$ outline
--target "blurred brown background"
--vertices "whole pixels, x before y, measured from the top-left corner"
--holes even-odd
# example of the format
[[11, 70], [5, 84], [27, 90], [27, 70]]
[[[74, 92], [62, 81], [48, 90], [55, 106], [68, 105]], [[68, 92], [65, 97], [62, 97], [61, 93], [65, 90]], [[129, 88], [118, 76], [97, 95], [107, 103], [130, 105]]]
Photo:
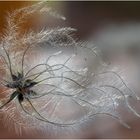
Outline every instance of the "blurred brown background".
[[[67, 19], [66, 21], [58, 21], [53, 19], [45, 21], [40, 21], [41, 24], [37, 25], [36, 26], [34, 22], [26, 25], [27, 29], [28, 27], [37, 26], [64, 26], [69, 26], [77, 29], [77, 31], [75, 35], [76, 38], [80, 39], [84, 39], [91, 35], [91, 34], [94, 36], [98, 30], [102, 28], [106, 25], [112, 23], [138, 22], [140, 21], [140, 2], [91, 2], [81, 1], [83, 2], [73, 1], [64, 1], [62, 2], [49, 2], [50, 5], [60, 13], [64, 15]], [[130, 113], [129, 115], [125, 115], [125, 109], [124, 112], [124, 118], [129, 124], [132, 128], [132, 130], [129, 130], [125, 128], [115, 121], [107, 117], [104, 118], [100, 117], [96, 120], [90, 123], [90, 125], [82, 126], [84, 127], [80, 128], [74, 132], [68, 134], [64, 132], [55, 136], [53, 136], [53, 131], [52, 134], [46, 133], [45, 136], [41, 136], [40, 134], [32, 135], [30, 131], [28, 135], [18, 136], [15, 134], [8, 132], [7, 128], [4, 128], [2, 124], [0, 124], [0, 138], [56, 138], [140, 138], [139, 127], [140, 129], [140, 119], [135, 117], [134, 116], [134, 115]], [[23, 6], [29, 5], [36, 2], [26, 1], [15, 1], [17, 2], [11, 1], [0, 1], [0, 32], [3, 32], [3, 29], [5, 25], [5, 20], [4, 18], [7, 11], [11, 11], [15, 9], [15, 8], [19, 8]]]

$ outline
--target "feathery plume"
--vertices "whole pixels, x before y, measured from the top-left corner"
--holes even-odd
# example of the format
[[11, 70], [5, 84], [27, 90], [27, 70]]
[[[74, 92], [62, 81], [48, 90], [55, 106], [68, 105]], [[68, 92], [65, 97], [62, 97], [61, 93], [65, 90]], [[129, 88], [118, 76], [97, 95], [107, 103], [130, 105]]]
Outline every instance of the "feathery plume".
[[[0, 109], [5, 125], [11, 130], [14, 126], [14, 130], [19, 134], [22, 134], [22, 132], [32, 128], [37, 130], [36, 125], [41, 129], [47, 128], [49, 126], [65, 128], [79, 125], [90, 119], [98, 115], [107, 115], [119, 121], [123, 125], [128, 128], [130, 128], [120, 117], [116, 109], [118, 106], [118, 100], [123, 100], [128, 108], [137, 116], [140, 117], [140, 116], [131, 106], [128, 101], [128, 97], [133, 97], [139, 100], [139, 97], [129, 88], [121, 77], [117, 72], [109, 70], [100, 61], [100, 56], [90, 43], [89, 44], [77, 42], [72, 38], [71, 33], [76, 30], [70, 27], [47, 29], [36, 33], [33, 31], [19, 36], [19, 29], [21, 24], [25, 21], [27, 17], [37, 12], [43, 13], [45, 12], [57, 18], [66, 19], [59, 15], [46, 6], [44, 2], [41, 2], [34, 5], [16, 10], [7, 17], [6, 33], [1, 40], [0, 48], [1, 72], [1, 89], [3, 89], [1, 95], [4, 97], [0, 99]], [[62, 55], [62, 51], [46, 56], [42, 57], [43, 54], [38, 54], [37, 49], [40, 44], [44, 42], [52, 47], [62, 48], [62, 47], [66, 48], [70, 46], [74, 49], [76, 48], [76, 52], [64, 60], [62, 57], [64, 63], [58, 63], [58, 61], [51, 61], [59, 59]], [[78, 70], [68, 64], [73, 61], [85, 60], [90, 56], [84, 57], [78, 55], [85, 52], [93, 57], [92, 60], [97, 61], [97, 65], [99, 68], [92, 72], [94, 65], [78, 69]], [[8, 121], [10, 125], [13, 121], [13, 125], [8, 126]], [[99, 71], [100, 68], [102, 72]]]

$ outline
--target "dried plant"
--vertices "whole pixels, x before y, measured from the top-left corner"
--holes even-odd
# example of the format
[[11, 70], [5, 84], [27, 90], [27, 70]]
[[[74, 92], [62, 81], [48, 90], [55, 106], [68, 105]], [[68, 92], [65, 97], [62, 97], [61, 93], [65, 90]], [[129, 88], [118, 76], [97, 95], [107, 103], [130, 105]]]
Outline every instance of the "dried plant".
[[[138, 96], [129, 88], [119, 74], [114, 71], [106, 70], [106, 66], [100, 63], [100, 57], [93, 45], [84, 43], [77, 42], [72, 38], [71, 34], [75, 29], [68, 27], [43, 30], [38, 33], [30, 32], [23, 35], [20, 34], [20, 30], [21, 24], [26, 21], [26, 17], [38, 12], [42, 13], [46, 12], [51, 15], [58, 18], [66, 19], [49, 9], [43, 1], [34, 5], [17, 10], [7, 16], [7, 23], [5, 31], [5, 35], [1, 38], [0, 50], [1, 62], [1, 94], [0, 105], [1, 113], [4, 117], [3, 119], [5, 123], [10, 130], [14, 127], [14, 130], [18, 133], [22, 133], [23, 129], [28, 131], [27, 127], [31, 128], [37, 126], [43, 129], [51, 125], [63, 128], [78, 125], [98, 115], [106, 115], [118, 120], [122, 124], [126, 127], [130, 128], [120, 117], [116, 110], [117, 106], [118, 100], [123, 100], [128, 108], [136, 115], [140, 118], [140, 116], [131, 106], [128, 101], [128, 97], [133, 97], [139, 100]], [[75, 71], [73, 66], [67, 64], [72, 60], [78, 60], [78, 51], [84, 52], [86, 51], [93, 55], [95, 60], [99, 60], [98, 64], [100, 69], [104, 70], [104, 72], [94, 72], [86, 67]], [[38, 55], [37, 48], [39, 48], [40, 44], [44, 42], [51, 47], [56, 47], [60, 48], [72, 46], [74, 53], [70, 56], [67, 57], [63, 63], [54, 63], [50, 60], [55, 60], [62, 56], [62, 51], [58, 51], [57, 53], [42, 58], [42, 54]], [[7, 122], [12, 123], [14, 124], [9, 126]]]

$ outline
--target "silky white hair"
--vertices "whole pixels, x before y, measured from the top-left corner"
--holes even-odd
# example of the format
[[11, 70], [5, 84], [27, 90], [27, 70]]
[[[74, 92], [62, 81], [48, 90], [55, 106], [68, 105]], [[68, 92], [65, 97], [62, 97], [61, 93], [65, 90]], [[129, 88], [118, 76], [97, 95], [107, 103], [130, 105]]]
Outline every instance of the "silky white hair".
[[[27, 134], [31, 130], [46, 130], [50, 131], [50, 129], [56, 130], [58, 128], [63, 130], [66, 129], [71, 129], [78, 127], [85, 122], [99, 115], [106, 115], [119, 121], [123, 125], [128, 128], [130, 128], [121, 118], [117, 109], [119, 101], [122, 100], [127, 108], [133, 112], [136, 116], [140, 117], [140, 116], [133, 108], [128, 101], [128, 97], [132, 97], [139, 101], [139, 98], [135, 92], [131, 90], [120, 74], [118, 74], [118, 69], [114, 69], [112, 66], [104, 65], [103, 61], [98, 50], [94, 44], [77, 41], [71, 36], [71, 33], [76, 30], [70, 27], [48, 29], [44, 29], [39, 32], [31, 31], [22, 35], [20, 33], [20, 25], [25, 22], [27, 17], [37, 12], [42, 14], [45, 12], [53, 16], [64, 20], [65, 18], [47, 7], [45, 2], [39, 2], [39, 3], [13, 11], [14, 12], [8, 14], [7, 19], [7, 24], [5, 28], [5, 33], [1, 39], [1, 52], [1, 84], [2, 92], [0, 93], [4, 95], [0, 102], [1, 106], [4, 101], [8, 100], [10, 95], [13, 93], [13, 90], [5, 88], [3, 79], [12, 82], [9, 71], [9, 66], [10, 64], [10, 69], [16, 76], [19, 72], [24, 71], [26, 76], [37, 82], [43, 82], [31, 88], [38, 94], [30, 97], [32, 105], [31, 107], [28, 101], [23, 103], [23, 107], [25, 107], [26, 111], [22, 109], [17, 100], [11, 102], [0, 110], [2, 116], [2, 120], [4, 124], [10, 131], [14, 130], [17, 134], [21, 134], [26, 131]], [[54, 52], [49, 53], [47, 46], [54, 48]], [[38, 119], [41, 115], [49, 121]], [[41, 113], [37, 113], [34, 108]], [[24, 61], [24, 65], [20, 64]]]

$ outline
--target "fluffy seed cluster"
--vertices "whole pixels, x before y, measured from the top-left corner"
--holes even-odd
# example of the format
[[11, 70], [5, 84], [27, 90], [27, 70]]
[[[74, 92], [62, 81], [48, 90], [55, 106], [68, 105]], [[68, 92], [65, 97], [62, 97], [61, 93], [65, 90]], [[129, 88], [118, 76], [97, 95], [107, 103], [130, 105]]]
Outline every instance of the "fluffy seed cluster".
[[[104, 65], [98, 52], [94, 45], [89, 43], [77, 42], [74, 40], [71, 34], [76, 30], [70, 27], [48, 29], [44, 29], [39, 32], [31, 31], [25, 34], [21, 34], [20, 29], [24, 22], [26, 22], [28, 17], [36, 13], [42, 14], [47, 13], [56, 18], [64, 20], [65, 18], [52, 10], [51, 8], [47, 7], [45, 2], [39, 2], [39, 3], [13, 11], [14, 12], [8, 14], [7, 18], [7, 22], [4, 35], [1, 37], [0, 48], [0, 81], [1, 83], [0, 110], [3, 122], [9, 129], [21, 133], [28, 128], [43, 129], [49, 126], [65, 128], [79, 125], [98, 115], [106, 115], [119, 121], [123, 125], [128, 128], [130, 128], [120, 117], [119, 113], [116, 111], [120, 100], [124, 101], [125, 106], [132, 111], [136, 116], [140, 117], [140, 115], [133, 109], [128, 100], [128, 97], [132, 97], [139, 100], [139, 98], [127, 85], [119, 74]], [[88, 66], [81, 67], [80, 63], [87, 63], [88, 58], [92, 58], [92, 63]], [[49, 49], [47, 47], [58, 50], [54, 53], [49, 53]], [[70, 48], [70, 54], [62, 50]]]

